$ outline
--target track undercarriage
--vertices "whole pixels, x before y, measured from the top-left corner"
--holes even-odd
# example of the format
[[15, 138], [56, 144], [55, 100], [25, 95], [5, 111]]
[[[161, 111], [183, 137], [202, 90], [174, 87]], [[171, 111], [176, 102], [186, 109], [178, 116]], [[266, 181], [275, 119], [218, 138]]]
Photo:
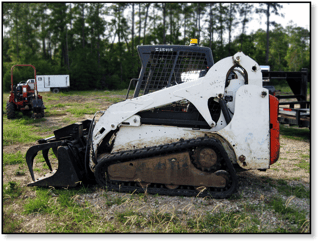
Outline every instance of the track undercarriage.
[[190, 140], [137, 150], [121, 152], [114, 154], [102, 154], [98, 159], [98, 163], [95, 169], [95, 177], [100, 186], [105, 186], [109, 189], [126, 192], [131, 192], [136, 191], [141, 192], [145, 191], [152, 194], [167, 194], [172, 195], [195, 196], [199, 194], [201, 196], [211, 196], [215, 198], [224, 198], [229, 196], [237, 189], [237, 178], [235, 170], [228, 156], [219, 141], [211, 138], [204, 137]]

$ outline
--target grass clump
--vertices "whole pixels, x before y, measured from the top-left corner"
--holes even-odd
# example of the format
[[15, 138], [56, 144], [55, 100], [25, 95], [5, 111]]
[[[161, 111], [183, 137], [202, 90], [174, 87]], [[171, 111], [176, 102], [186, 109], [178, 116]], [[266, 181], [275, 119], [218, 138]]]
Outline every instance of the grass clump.
[[269, 206], [285, 220], [289, 222], [291, 224], [289, 228], [290, 229], [286, 229], [279, 227], [276, 231], [280, 233], [290, 233], [294, 232], [305, 233], [310, 231], [310, 226], [309, 222], [306, 217], [306, 212], [289, 207], [290, 199], [291, 198], [289, 198], [286, 203], [282, 198], [278, 197], [274, 197], [269, 203]]
[[21, 164], [25, 163], [25, 154], [22, 154], [21, 151], [16, 152], [18, 153], [3, 153], [3, 165], [8, 165]]
[[25, 214], [38, 213], [49, 213], [51, 209], [50, 208], [49, 201], [50, 197], [48, 193], [48, 190], [39, 189], [35, 192], [37, 192], [36, 198], [30, 199], [24, 206], [24, 212]]
[[10, 199], [14, 199], [19, 197], [22, 193], [23, 190], [22, 189], [17, 182], [13, 181], [9, 181], [8, 183], [4, 184], [3, 185], [3, 196], [4, 200]]

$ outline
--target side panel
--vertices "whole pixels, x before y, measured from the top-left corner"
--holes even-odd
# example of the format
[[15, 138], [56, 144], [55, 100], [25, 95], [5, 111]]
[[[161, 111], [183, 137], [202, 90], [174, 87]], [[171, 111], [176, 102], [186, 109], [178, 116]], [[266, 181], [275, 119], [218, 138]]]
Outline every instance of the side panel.
[[278, 119], [278, 110], [279, 102], [277, 98], [275, 96], [269, 95], [270, 111], [270, 127], [271, 125], [270, 132], [270, 164], [271, 164], [275, 163], [278, 159], [279, 158], [280, 146], [279, 139], [280, 127]]
[[235, 103], [235, 113], [230, 123], [223, 129], [217, 132], [229, 142], [234, 149], [239, 166], [245, 169], [268, 169], [270, 164], [270, 151], [269, 116], [269, 105], [268, 90], [254, 85], [246, 85], [239, 88], [236, 94]]
[[178, 142], [181, 138], [186, 140], [199, 137], [203, 137], [206, 133], [196, 132], [190, 129], [187, 129], [171, 126], [145, 125], [142, 125], [137, 127], [129, 126], [122, 126], [117, 134], [112, 152], [113, 153], [121, 151], [131, 150], [155, 146], [163, 144], [168, 144]]

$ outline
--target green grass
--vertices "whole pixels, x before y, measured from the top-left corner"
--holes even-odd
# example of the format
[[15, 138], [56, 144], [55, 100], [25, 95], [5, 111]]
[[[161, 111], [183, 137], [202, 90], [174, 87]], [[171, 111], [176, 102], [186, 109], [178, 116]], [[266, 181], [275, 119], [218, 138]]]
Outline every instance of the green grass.
[[310, 138], [311, 134], [309, 129], [296, 128], [292, 127], [285, 127], [284, 125], [280, 125], [280, 134], [287, 138], [301, 141], [310, 140]]
[[30, 199], [28, 201], [24, 206], [24, 214], [39, 213], [50, 213], [51, 209], [51, 205], [49, 203], [49, 199], [50, 197], [47, 190], [37, 190], [37, 194], [36, 198]]
[[[47, 101], [57, 101], [60, 99], [57, 97], [45, 97], [43, 98], [44, 102]], [[46, 94], [46, 96], [47, 96], [47, 95]]]
[[147, 214], [131, 210], [127, 210], [125, 211], [116, 213], [115, 220], [123, 226], [123, 232], [130, 232], [134, 230], [132, 229], [143, 231], [143, 229], [147, 229], [146, 233], [147, 232], [158, 233], [186, 233], [187, 231], [186, 227], [182, 226], [179, 219], [175, 213], [167, 213], [157, 210], [152, 211]]
[[105, 100], [112, 103], [117, 103], [125, 100], [123, 99], [125, 98], [113, 97], [109, 97], [108, 96], [104, 97]]
[[281, 179], [279, 180], [277, 180], [276, 189], [282, 194], [286, 196], [294, 196], [300, 198], [310, 198], [310, 191], [305, 188], [305, 187], [301, 185], [293, 186], [288, 185], [288, 184], [285, 180]]
[[96, 108], [87, 108], [76, 107], [72, 108], [66, 109], [67, 112], [69, 112], [77, 117], [80, 117], [86, 114], [91, 115], [95, 114], [97, 110]]
[[9, 199], [13, 199], [19, 197], [22, 193], [23, 190], [21, 186], [17, 182], [13, 181], [9, 181], [8, 183], [3, 184], [3, 196], [4, 200]]
[[253, 233], [257, 233], [260, 231], [257, 226], [257, 222], [259, 222], [258, 218], [245, 212], [232, 212], [228, 213], [220, 212], [214, 215], [207, 213], [205, 217], [196, 217], [193, 219], [188, 220], [188, 226], [192, 229], [197, 233], [244, 233], [248, 232]]
[[301, 158], [308, 159], [310, 158], [310, 154], [300, 154]]
[[295, 165], [302, 169], [307, 170], [305, 171], [310, 171], [310, 163], [309, 162], [302, 159], [303, 160], [299, 160], [301, 161], [297, 164]]
[[281, 83], [274, 85], [274, 86], [276, 90], [282, 92], [280, 93], [292, 94], [293, 94], [293, 93], [291, 89], [288, 85], [283, 83]]
[[46, 114], [45, 112], [45, 117], [56, 116], [61, 116], [66, 114], [66, 113], [65, 111], [53, 110], [47, 110]]
[[[292, 90], [291, 89], [287, 83], [287, 82], [280, 80], [282, 81], [277, 81], [273, 80], [271, 85], [273, 85], [277, 91], [279, 91], [284, 94], [293, 94]], [[310, 83], [308, 83], [307, 86], [307, 95], [310, 95]]]
[[59, 103], [57, 104], [49, 105], [48, 104], [47, 109], [58, 108], [62, 108], [68, 105], [65, 103]]
[[18, 144], [32, 143], [42, 138], [42, 137], [36, 134], [36, 133], [40, 131], [38, 127], [36, 127], [32, 125], [39, 124], [44, 121], [44, 118], [35, 120], [30, 118], [25, 117], [16, 119], [9, 120], [5, 117], [4, 119], [3, 117], [3, 145], [5, 146], [9, 145]]
[[20, 164], [25, 163], [25, 155], [21, 153], [21, 151], [16, 152], [18, 153], [3, 153], [3, 165], [9, 165]]
[[285, 202], [282, 198], [278, 197], [274, 197], [268, 204], [277, 213], [285, 220], [287, 220], [291, 225], [288, 230], [280, 227], [276, 230], [280, 233], [284, 233], [299, 232], [301, 233], [310, 231], [310, 225], [308, 221], [306, 219], [306, 212], [289, 207], [289, 201]]
[[108, 206], [116, 205], [120, 205], [128, 200], [128, 199], [121, 197], [112, 197], [114, 198], [107, 196], [109, 195], [105, 194], [105, 198], [107, 199], [106, 204]]
[[9, 209], [11, 210], [4, 211], [2, 216], [3, 222], [2, 220], [3, 232], [4, 234], [17, 233], [21, 228], [21, 224], [23, 220], [21, 218], [20, 220], [13, 217], [11, 216], [16, 213], [15, 212], [14, 209]]
[[46, 223], [46, 232], [51, 233], [73, 233], [96, 232], [96, 224], [100, 216], [92, 212], [89, 205], [85, 203], [84, 207], [75, 202], [75, 195], [83, 193], [88, 192], [88, 189], [83, 187], [84, 188], [71, 189], [67, 190], [63, 189], [58, 189], [51, 191], [51, 189], [47, 189], [39, 188], [36, 189], [36, 198], [28, 199], [24, 206], [24, 214], [36, 214], [51, 215], [55, 220]]

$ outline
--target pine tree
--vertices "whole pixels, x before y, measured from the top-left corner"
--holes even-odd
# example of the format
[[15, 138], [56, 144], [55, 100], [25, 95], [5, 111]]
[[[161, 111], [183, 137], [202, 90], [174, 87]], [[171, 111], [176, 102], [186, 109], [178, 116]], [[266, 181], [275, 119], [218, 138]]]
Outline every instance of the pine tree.
[[277, 3], [272, 3], [266, 2], [268, 3], [260, 3], [259, 6], [261, 7], [256, 9], [256, 13], [261, 13], [265, 15], [266, 15], [267, 19], [266, 26], [267, 27], [266, 34], [266, 52], [265, 61], [267, 65], [269, 62], [269, 47], [270, 29], [270, 25], [274, 25], [273, 26], [277, 23], [274, 21], [270, 21], [270, 15], [273, 14], [283, 16], [285, 15], [281, 14], [280, 14], [279, 10], [283, 7], [281, 4]]
[[239, 13], [241, 18], [242, 16], [241, 25], [242, 25], [240, 39], [241, 37], [241, 52], [243, 49], [243, 40], [248, 22], [252, 20], [251, 15], [252, 15], [253, 5], [249, 3], [239, 3]]

